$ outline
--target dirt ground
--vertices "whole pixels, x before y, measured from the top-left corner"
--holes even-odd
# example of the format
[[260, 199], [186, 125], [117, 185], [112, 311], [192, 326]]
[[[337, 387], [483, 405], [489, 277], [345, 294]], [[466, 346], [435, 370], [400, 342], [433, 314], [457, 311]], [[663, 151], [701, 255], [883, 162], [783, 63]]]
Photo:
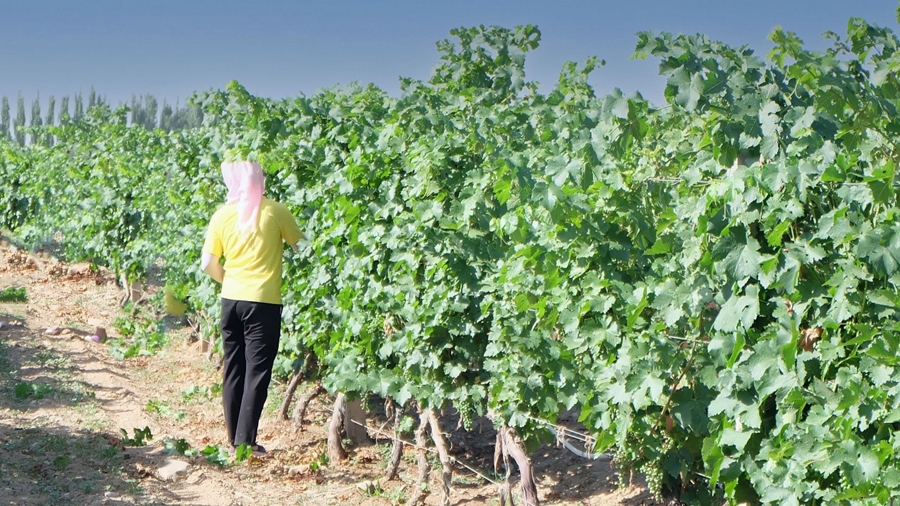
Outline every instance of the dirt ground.
[[[169, 344], [157, 354], [118, 360], [110, 354], [110, 345], [86, 341], [98, 326], [106, 329], [112, 341], [117, 339], [116, 323], [128, 318], [119, 305], [121, 291], [108, 271], [92, 270], [89, 265], [65, 265], [44, 253], [28, 254], [0, 239], [0, 291], [12, 287], [25, 287], [27, 302], [0, 302], [0, 502], [13, 505], [75, 504], [146, 505], [378, 505], [405, 504], [416, 475], [415, 451], [405, 450], [398, 479], [380, 483], [391, 449], [389, 440], [375, 438], [372, 443], [349, 448], [349, 460], [336, 463], [324, 459], [331, 398], [320, 397], [311, 404], [302, 428], [278, 419], [278, 409], [287, 385], [273, 382], [260, 429], [260, 442], [270, 451], [266, 457], [242, 463], [215, 463], [196, 452], [226, 442], [219, 397], [220, 373], [190, 337], [190, 328], [167, 318]], [[532, 454], [541, 505], [658, 505], [639, 481], [623, 488], [611, 462], [585, 459], [550, 444]], [[451, 445], [451, 451], [494, 481], [499, 479], [489, 471], [493, 439], [490, 428], [470, 433], [455, 430], [453, 420], [443, 420]], [[499, 504], [497, 485], [458, 465], [454, 470], [450, 503], [457, 505]], [[440, 504], [439, 466], [435, 455], [426, 504]], [[366, 422], [372, 427], [386, 426], [374, 413]], [[518, 487], [517, 475], [513, 472], [513, 489]]]

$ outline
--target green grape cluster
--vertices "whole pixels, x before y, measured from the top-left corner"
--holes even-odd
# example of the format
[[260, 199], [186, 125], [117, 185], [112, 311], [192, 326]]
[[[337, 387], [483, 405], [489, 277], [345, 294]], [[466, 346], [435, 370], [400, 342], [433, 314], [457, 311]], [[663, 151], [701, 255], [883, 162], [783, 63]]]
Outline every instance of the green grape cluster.
[[661, 452], [664, 455], [671, 451], [674, 447], [674, 442], [672, 438], [668, 435], [663, 435], [662, 439]]
[[848, 475], [848, 473], [841, 471], [839, 474], [839, 486], [841, 490], [850, 490], [854, 487]]
[[474, 419], [476, 411], [474, 405], [469, 397], [465, 396], [457, 401], [456, 406], [461, 418], [462, 424], [466, 431], [471, 431], [473, 427]]
[[649, 490], [657, 500], [662, 501], [663, 475], [663, 471], [657, 462], [649, 462], [642, 465], [640, 469], [641, 473], [644, 474]]
[[[630, 485], [631, 474], [634, 469], [634, 465], [639, 457], [636, 445], [626, 444], [615, 449], [613, 453], [613, 459], [621, 470], [618, 474], [617, 484], [619, 488], [625, 488]], [[626, 442], [630, 442], [629, 438]]]

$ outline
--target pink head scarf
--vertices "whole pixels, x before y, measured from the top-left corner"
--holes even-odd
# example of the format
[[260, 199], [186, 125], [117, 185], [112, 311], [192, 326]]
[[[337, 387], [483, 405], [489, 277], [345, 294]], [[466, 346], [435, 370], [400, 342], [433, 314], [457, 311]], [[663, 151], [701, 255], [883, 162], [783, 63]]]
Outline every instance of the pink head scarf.
[[256, 231], [258, 224], [259, 209], [264, 189], [264, 175], [261, 167], [257, 162], [243, 161], [223, 162], [221, 167], [224, 181], [228, 190], [227, 204], [236, 203], [238, 210], [238, 230], [241, 235], [248, 235]]

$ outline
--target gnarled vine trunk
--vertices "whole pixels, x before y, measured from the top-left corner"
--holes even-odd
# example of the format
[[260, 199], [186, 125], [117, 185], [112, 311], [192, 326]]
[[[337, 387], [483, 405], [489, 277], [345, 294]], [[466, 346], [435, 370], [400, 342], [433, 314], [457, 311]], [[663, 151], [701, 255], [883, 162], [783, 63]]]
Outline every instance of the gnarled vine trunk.
[[452, 462], [439, 422], [436, 410], [432, 408], [427, 410], [427, 414], [431, 430], [432, 440], [434, 441], [442, 467], [442, 485], [441, 506], [450, 506], [450, 488], [452, 477]]
[[415, 506], [423, 503], [427, 493], [426, 489], [430, 465], [427, 458], [427, 432], [429, 421], [427, 412], [420, 412], [420, 422], [415, 434], [415, 437], [418, 467], [418, 473], [416, 482], [411, 495], [406, 506]]
[[505, 471], [504, 480], [498, 486], [498, 493], [500, 506], [513, 506], [514, 504], [512, 497], [510, 484], [511, 468], [509, 461], [509, 456], [504, 445], [504, 437], [502, 431], [498, 431], [496, 435], [494, 457], [493, 462], [495, 474], [499, 475], [502, 461]]
[[[314, 370], [316, 366], [316, 356], [308, 351], [304, 358], [304, 365], [294, 373], [286, 391], [283, 402], [280, 408], [279, 412], [281, 420], [288, 420], [290, 408], [293, 398], [300, 383], [306, 378], [310, 376], [310, 372]], [[303, 406], [304, 413], [307, 406]]]
[[279, 420], [288, 420], [289, 418], [288, 414], [292, 400], [299, 385], [305, 376], [304, 371], [298, 370], [293, 375], [287, 389], [282, 403], [279, 410]]
[[496, 471], [499, 466], [499, 458], [501, 454], [506, 467], [506, 478], [500, 489], [500, 499], [501, 505], [506, 504], [507, 499], [512, 505], [512, 499], [509, 481], [511, 474], [509, 462], [509, 456], [515, 461], [519, 470], [521, 490], [526, 506], [538, 506], [539, 502], [537, 490], [533, 475], [533, 468], [531, 460], [526, 453], [520, 439], [513, 428], [504, 426], [499, 429], [497, 436], [497, 444], [500, 449], [495, 449], [495, 456], [494, 463]]
[[345, 398], [344, 394], [340, 393], [336, 395], [331, 421], [329, 426], [327, 442], [329, 460], [336, 465], [340, 462], [347, 458], [347, 453], [342, 444], [341, 430], [344, 424], [344, 410]]
[[388, 418], [393, 420], [393, 437], [391, 459], [384, 474], [383, 481], [389, 481], [397, 477], [401, 460], [404, 445], [400, 439], [400, 427], [402, 416], [402, 411], [392, 398], [388, 397], [385, 403], [385, 411]]
[[313, 387], [311, 388], [299, 398], [293, 415], [292, 422], [297, 427], [302, 429], [302, 423], [309, 404], [312, 400], [326, 392], [320, 381], [317, 381]]

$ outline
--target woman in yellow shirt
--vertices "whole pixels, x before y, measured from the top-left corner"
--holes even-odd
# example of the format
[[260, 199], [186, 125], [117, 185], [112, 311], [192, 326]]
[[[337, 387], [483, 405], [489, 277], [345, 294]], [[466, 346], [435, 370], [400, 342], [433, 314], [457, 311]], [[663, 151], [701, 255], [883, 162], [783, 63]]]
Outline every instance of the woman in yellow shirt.
[[228, 192], [227, 202], [213, 214], [206, 234], [201, 262], [202, 270], [222, 285], [221, 295], [222, 305], [221, 327], [224, 353], [223, 396], [224, 412], [229, 441], [235, 447], [246, 443], [258, 454], [266, 452], [256, 441], [259, 422], [265, 401], [280, 338], [282, 305], [281, 298], [283, 242], [295, 249], [302, 234], [292, 214], [284, 205], [263, 197], [265, 179], [262, 169], [257, 162], [240, 161], [222, 163], [222, 172]]

